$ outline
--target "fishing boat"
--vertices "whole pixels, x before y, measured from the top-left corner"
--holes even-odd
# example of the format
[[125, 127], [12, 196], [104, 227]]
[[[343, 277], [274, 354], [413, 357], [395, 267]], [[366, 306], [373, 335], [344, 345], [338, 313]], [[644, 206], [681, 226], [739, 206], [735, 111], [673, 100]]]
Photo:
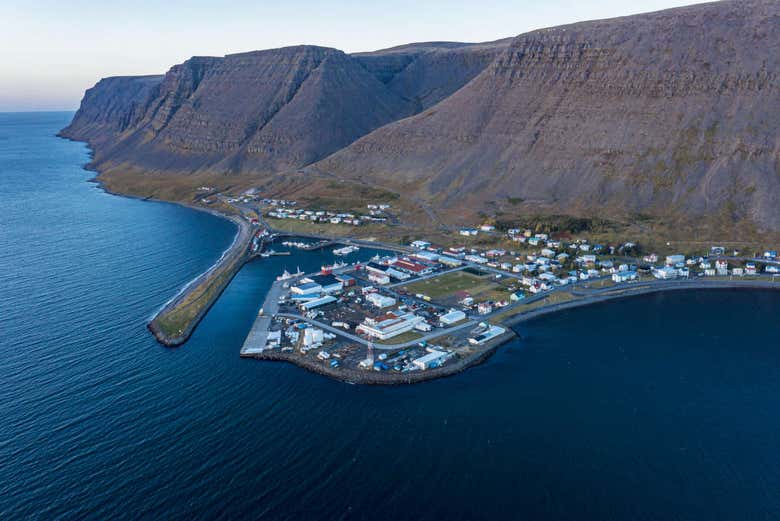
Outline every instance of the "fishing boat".
[[351, 245], [349, 245], [342, 248], [335, 249], [334, 248], [333, 253], [340, 256], [347, 255], [354, 252], [359, 250], [359, 247]]
[[321, 271], [325, 274], [331, 273], [334, 270], [346, 267], [348, 265], [344, 262], [335, 262], [334, 264], [330, 265], [322, 265], [321, 267]]

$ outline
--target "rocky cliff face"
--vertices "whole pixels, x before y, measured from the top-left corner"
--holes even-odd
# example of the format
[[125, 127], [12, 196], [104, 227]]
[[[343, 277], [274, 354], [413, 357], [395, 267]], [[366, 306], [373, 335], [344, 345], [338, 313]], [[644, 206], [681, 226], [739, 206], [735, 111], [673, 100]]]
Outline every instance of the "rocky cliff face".
[[362, 53], [354, 55], [366, 69], [372, 72], [394, 92], [406, 99], [413, 101], [418, 112], [438, 103], [459, 89], [479, 74], [511, 43], [511, 38], [488, 43], [470, 44], [450, 42], [433, 42], [407, 45], [370, 53]]
[[674, 216], [690, 221], [718, 218], [726, 222], [751, 221], [766, 229], [780, 230], [780, 92], [777, 85], [780, 50], [780, 4], [775, 0], [733, 0], [622, 18], [582, 23], [536, 31], [506, 41], [478, 44], [431, 42], [351, 55], [329, 48], [302, 46], [210, 58], [194, 58], [172, 68], [164, 77], [108, 78], [89, 90], [65, 136], [89, 141], [95, 147], [95, 167], [102, 171], [241, 174], [278, 174], [309, 165], [309, 170], [413, 195], [448, 214], [548, 212], [605, 216]]
[[780, 229], [780, 92], [778, 88], [778, 62], [780, 55], [780, 5], [776, 1], [756, 0], [713, 3], [624, 18], [576, 24], [522, 35], [473, 81], [437, 105], [413, 117], [382, 127], [316, 166], [339, 175], [388, 184], [401, 191], [413, 188], [445, 208], [475, 208], [509, 210], [517, 206], [559, 212], [680, 214], [695, 219], [726, 213], [732, 219], [751, 219], [766, 227]]
[[300, 46], [211, 58], [196, 57], [172, 68], [165, 76], [152, 79], [114, 78], [103, 80], [86, 95], [72, 124], [62, 131], [63, 136], [91, 141], [96, 149], [94, 166], [99, 169], [126, 166], [147, 171], [239, 173], [246, 172], [274, 172], [306, 165], [335, 151], [381, 125], [413, 113], [413, 105], [388, 88], [353, 59], [338, 50], [311, 46]]
[[61, 132], [66, 135], [92, 141], [101, 142], [113, 139], [127, 129], [135, 126], [147, 111], [147, 103], [157, 90], [163, 80], [163, 75], [157, 76], [127, 77], [116, 77], [103, 79], [86, 92], [80, 109], [69, 126]]
[[[107, 78], [88, 91], [74, 120], [61, 134], [66, 137], [87, 140], [96, 148], [93, 166], [98, 169], [130, 168], [150, 172], [199, 173], [273, 173], [302, 167], [323, 158], [382, 125], [413, 114], [464, 85], [491, 61], [500, 46], [445, 43], [411, 45], [352, 57], [338, 50], [312, 46], [300, 46], [230, 55], [223, 58], [195, 57], [171, 68], [165, 76]], [[464, 55], [458, 54], [460, 48], [468, 49]]]

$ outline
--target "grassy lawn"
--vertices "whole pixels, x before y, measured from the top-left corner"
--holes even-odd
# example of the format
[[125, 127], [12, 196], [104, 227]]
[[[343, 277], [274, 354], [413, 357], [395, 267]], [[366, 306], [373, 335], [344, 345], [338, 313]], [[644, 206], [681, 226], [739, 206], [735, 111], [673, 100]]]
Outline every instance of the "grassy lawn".
[[422, 335], [419, 333], [414, 331], [410, 331], [386, 340], [375, 340], [375, 343], [387, 345], [398, 344], [406, 342], [413, 341], [419, 339]]
[[520, 305], [515, 308], [499, 314], [492, 318], [491, 320], [498, 321], [504, 320], [512, 316], [539, 308], [562, 303], [574, 300], [579, 298], [566, 291], [556, 291], [549, 295], [545, 298], [526, 305]]
[[605, 279], [594, 281], [585, 282], [581, 287], [593, 289], [598, 289], [615, 286], [615, 282], [610, 278], [609, 279]]
[[441, 276], [409, 284], [404, 288], [410, 293], [414, 294], [421, 293], [427, 295], [433, 299], [450, 296], [455, 293], [461, 291], [465, 291], [473, 296], [485, 292], [492, 291], [499, 287], [496, 283], [492, 282], [488, 277], [480, 277], [464, 271], [458, 271], [456, 272], [448, 273]]

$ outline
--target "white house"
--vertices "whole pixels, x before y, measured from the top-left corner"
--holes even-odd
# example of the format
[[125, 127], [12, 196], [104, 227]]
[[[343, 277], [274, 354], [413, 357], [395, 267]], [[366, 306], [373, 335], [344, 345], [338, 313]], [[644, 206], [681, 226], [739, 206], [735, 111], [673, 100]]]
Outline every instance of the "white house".
[[678, 274], [679, 274], [677, 270], [673, 268], [667, 266], [662, 268], [654, 269], [652, 272], [653, 276], [658, 279], [662, 279], [665, 280], [677, 278]]
[[668, 265], [673, 266], [680, 263], [684, 263], [685, 261], [685, 256], [680, 254], [676, 254], [674, 255], [668, 255], [665, 260], [665, 263]]
[[636, 272], [630, 271], [618, 271], [612, 275], [612, 280], [617, 283], [621, 283], [626, 282], [632, 280], [636, 280], [637, 276]]

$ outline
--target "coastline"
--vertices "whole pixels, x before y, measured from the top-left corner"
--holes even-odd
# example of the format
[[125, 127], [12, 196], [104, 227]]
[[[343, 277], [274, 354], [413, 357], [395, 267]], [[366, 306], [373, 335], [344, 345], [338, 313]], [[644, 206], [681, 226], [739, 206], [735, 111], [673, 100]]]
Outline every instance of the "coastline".
[[[417, 383], [454, 375], [486, 361], [503, 345], [519, 335], [512, 328], [518, 324], [550, 314], [599, 303], [666, 291], [692, 290], [759, 289], [780, 289], [780, 283], [760, 280], [716, 280], [694, 279], [686, 280], [642, 282], [586, 291], [580, 290], [580, 298], [560, 303], [544, 304], [534, 309], [509, 316], [496, 323], [508, 328], [505, 333], [486, 344], [481, 349], [442, 367], [409, 373], [393, 373], [341, 368], [335, 369], [325, 364], [287, 352], [275, 351], [241, 354], [243, 358], [288, 362], [318, 374], [346, 382], [370, 385], [396, 385]], [[212, 266], [181, 287], [179, 291], [160, 307], [149, 320], [147, 327], [160, 344], [170, 347], [178, 346], [185, 343], [243, 265], [251, 259], [247, 249], [253, 237], [253, 228], [249, 222], [237, 215], [187, 202], [126, 194], [109, 189], [99, 177], [99, 175], [88, 180], [110, 195], [150, 201], [174, 204], [231, 221], [237, 228], [232, 242]], [[386, 244], [357, 238], [282, 232], [286, 235], [336, 241], [346, 244], [357, 244], [398, 251], [408, 251], [404, 246]], [[196, 310], [183, 320], [181, 329], [173, 331], [162, 324], [165, 316], [180, 307], [192, 306]], [[194, 295], [195, 304], [187, 299]], [[95, 171], [86, 164], [85, 170]], [[93, 155], [92, 145], [86, 143]]]
[[637, 288], [626, 287], [610, 288], [612, 291], [619, 290], [625, 291], [613, 294], [597, 294], [581, 299], [545, 306], [507, 318], [501, 323], [509, 327], [544, 316], [580, 307], [588, 306], [614, 300], [618, 300], [669, 291], [754, 290], [780, 290], [780, 282], [752, 280], [713, 281], [701, 280], [693, 281], [662, 281], [645, 283]]
[[[172, 204], [211, 215], [231, 222], [237, 227], [231, 243], [222, 253], [218, 259], [206, 270], [184, 284], [169, 300], [164, 303], [152, 314], [147, 323], [147, 328], [159, 343], [167, 347], [176, 347], [186, 343], [200, 322], [212, 307], [241, 268], [250, 259], [246, 255], [241, 259], [234, 259], [233, 256], [238, 255], [247, 248], [252, 237], [250, 224], [237, 216], [218, 211], [218, 210], [180, 201], [172, 201], [147, 197], [142, 197], [110, 190], [96, 175], [87, 181], [95, 184], [106, 193], [115, 196], [145, 201]], [[195, 316], [178, 334], [172, 335], [164, 331], [160, 324], [160, 317], [166, 313], [171, 311], [187, 296], [188, 292], [196, 290], [200, 283], [209, 282], [204, 279], [222, 269], [224, 264], [227, 269], [227, 277], [222, 278], [217, 289], [200, 308]], [[237, 261], [233, 266], [228, 265], [232, 261]]]
[[612, 301], [637, 297], [669, 291], [780, 290], [780, 282], [750, 280], [744, 281], [696, 281], [671, 281], [649, 282], [635, 288], [629, 287], [608, 288], [614, 293], [599, 294], [572, 301], [545, 306], [502, 320], [499, 324], [507, 328], [505, 333], [485, 344], [481, 350], [453, 363], [429, 370], [406, 373], [379, 372], [368, 370], [333, 368], [315, 359], [302, 357], [294, 352], [283, 352], [276, 350], [267, 350], [260, 353], [241, 354], [240, 357], [266, 361], [286, 362], [317, 374], [350, 384], [371, 385], [401, 385], [418, 383], [456, 375], [472, 367], [482, 364], [495, 354], [501, 347], [514, 339], [522, 337], [515, 329], [516, 325], [548, 315], [573, 309]]
[[505, 333], [486, 343], [481, 350], [450, 364], [428, 370], [403, 373], [380, 372], [376, 371], [355, 369], [333, 368], [314, 359], [301, 357], [294, 352], [283, 352], [276, 350], [268, 350], [261, 353], [241, 354], [242, 358], [270, 361], [286, 362], [314, 373], [349, 384], [372, 385], [403, 385], [420, 383], [456, 375], [468, 369], [484, 363], [503, 345], [518, 336], [510, 327]]

